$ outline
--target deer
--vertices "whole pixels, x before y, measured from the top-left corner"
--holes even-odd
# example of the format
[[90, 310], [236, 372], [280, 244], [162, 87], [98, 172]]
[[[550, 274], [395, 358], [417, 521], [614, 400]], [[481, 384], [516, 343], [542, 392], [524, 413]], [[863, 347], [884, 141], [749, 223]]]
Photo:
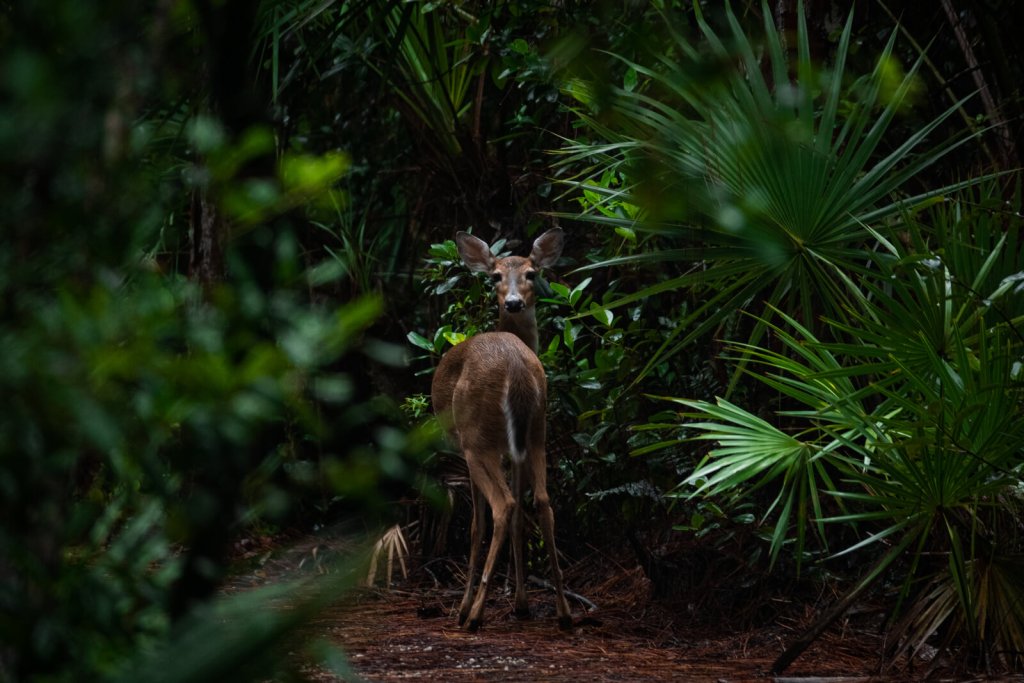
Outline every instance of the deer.
[[[459, 611], [458, 624], [475, 633], [483, 622], [484, 606], [497, 559], [510, 531], [515, 577], [514, 613], [522, 619], [530, 616], [524, 578], [523, 507], [526, 484], [532, 489], [535, 509], [549, 558], [559, 629], [568, 630], [573, 624], [565, 594], [555, 539], [554, 513], [546, 486], [546, 421], [547, 377], [538, 356], [538, 335], [536, 315], [537, 275], [559, 259], [565, 239], [561, 228], [552, 228], [535, 239], [530, 256], [496, 258], [486, 242], [465, 232], [457, 232], [456, 241], [462, 263], [472, 271], [488, 273], [496, 291], [499, 314], [497, 331], [479, 333], [459, 343], [445, 353], [436, 369], [431, 390], [433, 407], [452, 444], [461, 451], [469, 473], [472, 506], [471, 539], [466, 585]], [[477, 588], [473, 588], [486, 526], [486, 506], [490, 511], [494, 527]], [[504, 463], [507, 459], [511, 477], [506, 477]]]

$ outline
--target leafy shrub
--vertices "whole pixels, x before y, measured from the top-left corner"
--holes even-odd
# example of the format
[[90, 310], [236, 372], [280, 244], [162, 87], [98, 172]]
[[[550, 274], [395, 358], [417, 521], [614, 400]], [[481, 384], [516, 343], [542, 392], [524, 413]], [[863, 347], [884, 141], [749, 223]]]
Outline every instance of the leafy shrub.
[[[272, 593], [222, 602], [216, 599], [230, 561], [230, 542], [252, 524], [273, 528], [315, 499], [377, 512], [389, 481], [410, 482], [416, 436], [408, 441], [387, 407], [360, 387], [355, 369], [366, 365], [364, 332], [381, 313], [381, 300], [370, 296], [332, 307], [312, 305], [309, 288], [330, 278], [311, 279], [298, 239], [306, 218], [339, 201], [335, 185], [349, 164], [343, 154], [288, 152], [275, 157], [274, 136], [266, 122], [238, 111], [253, 93], [225, 93], [238, 82], [204, 80], [232, 51], [202, 53], [218, 18], [246, 19], [248, 8], [212, 6], [205, 16], [188, 2], [129, 12], [126, 3], [18, 3], [0, 16], [2, 91], [0, 135], [5, 172], [0, 187], [10, 228], [0, 246], [0, 389], [6, 398], [0, 424], [0, 678], [19, 680], [101, 680], [115, 677], [178, 680], [262, 678], [284, 660], [283, 635], [327, 600], [318, 590], [294, 592], [296, 612], [284, 617], [269, 610]], [[194, 280], [204, 237], [219, 248], [206, 250], [220, 273]], [[196, 116], [197, 104], [218, 99], [236, 109]], [[227, 612], [243, 623], [237, 630], [216, 628]], [[225, 23], [247, 39], [243, 25]], [[177, 52], [184, 37], [197, 41]], [[341, 583], [323, 584], [328, 596]]]
[[[785, 326], [768, 324], [783, 349], [772, 350], [748, 344], [732, 344], [733, 353], [748, 355], [760, 370], [751, 374], [780, 396], [775, 425], [722, 398], [715, 403], [679, 399], [694, 439], [714, 442], [707, 459], [683, 482], [683, 491], [695, 495], [767, 489], [774, 497], [764, 515], [774, 517], [770, 551], [775, 558], [789, 542], [798, 560], [813, 537], [836, 557], [855, 552], [871, 554], [870, 567], [850, 592], [855, 595], [887, 573], [902, 573], [893, 633], [898, 644], [889, 655], [919, 651], [933, 635], [943, 630], [947, 644], [961, 644], [970, 656], [1019, 669], [1024, 630], [1024, 597], [1010, 576], [1024, 556], [1020, 533], [1024, 463], [1023, 338], [1018, 329], [1024, 318], [1024, 273], [1020, 273], [1020, 192], [1009, 209], [991, 201], [998, 188], [992, 184], [976, 196], [968, 195], [931, 211], [932, 230], [908, 216], [909, 247], [894, 241], [875, 260], [873, 274], [861, 281], [864, 297], [872, 302], [849, 323], [825, 320], [837, 341], [828, 343], [784, 313]], [[828, 548], [827, 524], [851, 525], [857, 536], [840, 548]]]

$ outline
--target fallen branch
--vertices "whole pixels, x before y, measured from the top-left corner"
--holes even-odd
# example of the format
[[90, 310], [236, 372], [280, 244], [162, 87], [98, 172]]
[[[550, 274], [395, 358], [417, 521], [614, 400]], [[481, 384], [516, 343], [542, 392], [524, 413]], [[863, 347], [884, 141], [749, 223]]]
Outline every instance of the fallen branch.
[[867, 588], [871, 586], [883, 575], [884, 571], [891, 563], [906, 547], [905, 541], [892, 549], [884, 556], [867, 572], [863, 576], [850, 591], [822, 615], [776, 659], [771, 668], [769, 673], [774, 676], [780, 674], [798, 657], [834, 622], [848, 610]]
[[[578, 601], [588, 608], [588, 612], [597, 610], [598, 606], [594, 603], [581, 595], [566, 589], [563, 591], [565, 595]], [[548, 590], [554, 591], [555, 587], [549, 581], [533, 575], [529, 575], [528, 581], [533, 584], [544, 588]]]

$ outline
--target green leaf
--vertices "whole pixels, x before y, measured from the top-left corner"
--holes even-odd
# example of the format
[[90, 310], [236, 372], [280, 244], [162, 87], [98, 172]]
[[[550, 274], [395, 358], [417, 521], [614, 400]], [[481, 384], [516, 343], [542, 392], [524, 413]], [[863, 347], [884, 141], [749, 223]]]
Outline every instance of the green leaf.
[[463, 342], [468, 338], [468, 334], [451, 331], [445, 331], [443, 334], [445, 340], [453, 346]]
[[601, 323], [608, 327], [611, 327], [614, 319], [614, 315], [613, 312], [603, 307], [596, 303], [593, 303], [590, 308], [591, 315]]
[[569, 287], [557, 282], [549, 282], [548, 284], [553, 292], [560, 298], [567, 301], [569, 300], [570, 292]]
[[626, 71], [624, 76], [623, 87], [626, 92], [631, 92], [635, 90], [638, 82], [638, 76], [637, 71], [633, 68], [628, 68]]
[[517, 38], [511, 42], [509, 46], [511, 50], [519, 54], [524, 55], [529, 54], [531, 50], [529, 44], [523, 38]]
[[578, 302], [587, 286], [591, 283], [592, 279], [593, 278], [587, 277], [573, 288], [568, 297], [570, 305], [575, 306]]
[[407, 340], [413, 345], [430, 352], [434, 352], [434, 343], [422, 335], [414, 331], [410, 331], [407, 336]]
[[619, 226], [615, 228], [615, 233], [631, 244], [635, 245], [637, 241], [636, 230], [623, 226]]

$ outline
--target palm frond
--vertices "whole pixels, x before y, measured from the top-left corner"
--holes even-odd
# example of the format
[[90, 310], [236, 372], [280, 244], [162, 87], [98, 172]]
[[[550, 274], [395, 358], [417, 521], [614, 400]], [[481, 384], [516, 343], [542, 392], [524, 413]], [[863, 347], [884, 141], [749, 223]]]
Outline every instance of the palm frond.
[[371, 587], [375, 585], [381, 560], [384, 561], [383, 573], [384, 585], [386, 589], [392, 585], [396, 559], [404, 579], [408, 576], [406, 560], [409, 554], [409, 550], [400, 526], [396, 524], [392, 527], [376, 542], [370, 555], [370, 560], [365, 585]]
[[[655, 54], [648, 65], [621, 59], [647, 80], [644, 88], [613, 88], [613, 115], [589, 113], [586, 98], [576, 113], [599, 140], [571, 143], [562, 150], [567, 164], [590, 160], [596, 173], [612, 168], [626, 178], [619, 192], [642, 209], [634, 225], [675, 231], [707, 265], [699, 284], [680, 278], [675, 287], [701, 287], [706, 302], [650, 360], [637, 379], [718, 325], [737, 308], [754, 311], [759, 318], [746, 341], [757, 345], [775, 308], [784, 311], [811, 327], [820, 313], [842, 321], [867, 307], [858, 278], [871, 259], [885, 222], [916, 206], [979, 181], [974, 178], [911, 196], [902, 189], [923, 170], [973, 138], [970, 132], [934, 146], [930, 141], [935, 130], [963, 105], [959, 101], [881, 156], [878, 152], [912, 91], [921, 59], [911, 66], [890, 95], [884, 86], [895, 62], [895, 30], [885, 45], [874, 70], [844, 89], [852, 26], [851, 14], [840, 37], [831, 70], [820, 68], [811, 59], [805, 17], [800, 6], [795, 57], [784, 50], [766, 3], [762, 3], [764, 26], [760, 49], [727, 7], [728, 38], [721, 37], [696, 7], [697, 23], [710, 54], [703, 63], [736, 64], [714, 88], [690, 73], [702, 52], [694, 41], [675, 33], [674, 49], [687, 57], [681, 60]], [[667, 215], [650, 198], [684, 195], [689, 206], [686, 217]], [[666, 290], [661, 283], [619, 300], [619, 306]], [[599, 223], [611, 222], [587, 213], [578, 218]], [[685, 260], [692, 257], [680, 249], [669, 256]]]

